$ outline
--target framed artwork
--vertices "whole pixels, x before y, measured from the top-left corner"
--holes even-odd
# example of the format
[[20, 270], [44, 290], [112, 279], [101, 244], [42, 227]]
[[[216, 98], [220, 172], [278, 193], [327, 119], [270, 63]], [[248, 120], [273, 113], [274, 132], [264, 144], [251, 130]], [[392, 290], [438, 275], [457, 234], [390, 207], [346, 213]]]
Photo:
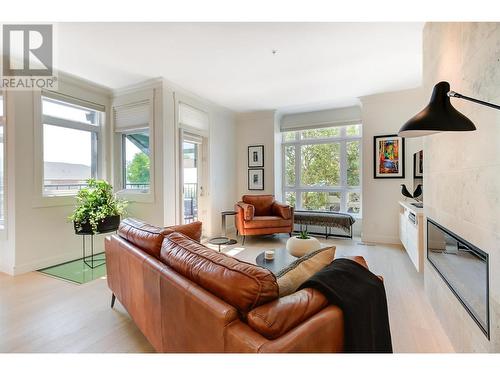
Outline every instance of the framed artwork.
[[248, 168], [264, 167], [264, 146], [262, 145], [256, 145], [252, 146], [248, 146]]
[[405, 178], [404, 167], [404, 157], [405, 153], [404, 144], [404, 139], [395, 134], [393, 135], [388, 135], [374, 136], [374, 178]]
[[262, 169], [249, 169], [248, 172], [248, 190], [264, 190], [264, 169], [260, 168]]
[[423, 151], [421, 150], [413, 155], [413, 162], [414, 178], [423, 178]]

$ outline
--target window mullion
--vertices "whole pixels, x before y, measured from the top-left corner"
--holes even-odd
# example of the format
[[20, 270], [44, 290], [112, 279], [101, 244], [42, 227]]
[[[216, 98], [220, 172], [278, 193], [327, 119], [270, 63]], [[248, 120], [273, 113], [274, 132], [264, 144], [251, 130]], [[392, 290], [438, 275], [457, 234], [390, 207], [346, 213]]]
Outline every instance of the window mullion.
[[[301, 184], [301, 165], [302, 161], [301, 148], [300, 144], [297, 144], [293, 147], [295, 147], [295, 186], [294, 186], [296, 194], [296, 208], [299, 210], [303, 209], [302, 208], [301, 194], [299, 190], [298, 189], [300, 188]], [[297, 138], [298, 136], [299, 132], [298, 134], [297, 132]]]
[[[343, 213], [347, 211], [347, 198], [346, 194], [347, 178], [347, 158], [346, 141], [344, 140], [340, 142], [340, 159], [341, 181], [341, 205], [340, 209]], [[343, 128], [342, 131], [345, 132], [345, 128]]]

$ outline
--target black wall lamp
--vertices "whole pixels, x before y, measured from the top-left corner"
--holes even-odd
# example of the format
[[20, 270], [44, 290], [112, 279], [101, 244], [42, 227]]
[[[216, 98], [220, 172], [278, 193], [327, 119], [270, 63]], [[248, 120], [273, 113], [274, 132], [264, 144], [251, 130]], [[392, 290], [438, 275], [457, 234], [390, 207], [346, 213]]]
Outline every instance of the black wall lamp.
[[500, 106], [469, 97], [450, 90], [450, 83], [442, 81], [435, 85], [433, 91], [429, 104], [420, 112], [405, 123], [398, 132], [399, 136], [404, 137], [418, 137], [446, 131], [474, 131], [476, 128], [472, 121], [455, 109], [451, 104], [450, 97], [458, 98], [467, 100], [500, 110]]

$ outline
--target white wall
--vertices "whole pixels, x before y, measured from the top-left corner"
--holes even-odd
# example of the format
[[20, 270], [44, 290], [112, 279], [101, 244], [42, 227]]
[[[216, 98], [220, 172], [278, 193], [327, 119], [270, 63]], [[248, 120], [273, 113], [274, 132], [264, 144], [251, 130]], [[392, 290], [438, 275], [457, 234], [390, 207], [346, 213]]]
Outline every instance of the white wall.
[[[179, 162], [178, 153], [179, 134], [175, 112], [177, 94], [201, 107], [210, 115], [210, 123], [208, 163], [208, 191], [204, 225], [205, 234], [210, 236], [220, 233], [220, 212], [232, 207], [237, 198], [236, 191], [236, 131], [234, 115], [231, 111], [190, 94], [162, 79], [156, 79], [113, 92], [94, 84], [61, 73], [59, 83], [59, 92], [104, 105], [107, 111], [101, 142], [101, 177], [110, 181], [118, 188], [120, 184], [118, 170], [120, 168], [116, 138], [111, 129], [110, 109], [113, 98], [118, 101], [132, 98], [145, 90], [154, 90], [153, 140], [154, 150], [154, 193], [152, 197], [135, 197], [124, 195], [130, 202], [127, 214], [159, 226], [180, 223], [177, 166]], [[7, 160], [6, 178], [7, 218], [6, 228], [0, 236], [0, 271], [11, 274], [17, 274], [45, 267], [81, 257], [81, 237], [75, 236], [72, 225], [66, 220], [74, 208], [74, 197], [48, 199], [35, 196], [35, 165], [39, 163], [41, 155], [35, 155], [37, 141], [34, 136], [34, 127], [38, 122], [37, 103], [40, 99], [40, 94], [27, 91], [12, 91], [7, 94], [7, 124], [6, 128]], [[103, 251], [103, 235], [96, 238], [96, 251]]]
[[[235, 203], [239, 199], [237, 195], [237, 160], [236, 153], [238, 145], [236, 135], [235, 115], [231, 112], [221, 108], [217, 109], [213, 108], [211, 112], [210, 137], [210, 181], [209, 190], [210, 203], [209, 210], [209, 224], [206, 232], [208, 236], [213, 236], [220, 235], [221, 231], [221, 211], [233, 209]], [[229, 230], [234, 227], [233, 221], [227, 216], [227, 229]]]
[[[8, 91], [7, 96], [7, 131], [8, 135], [7, 148], [7, 159], [8, 167], [6, 176], [8, 199], [7, 238], [3, 240], [6, 250], [5, 254], [1, 254], [3, 272], [15, 274], [41, 268], [81, 256], [81, 237], [75, 236], [72, 224], [67, 219], [73, 208], [73, 200], [65, 198], [42, 198], [38, 194], [34, 184], [41, 184], [41, 181], [35, 181], [35, 167], [42, 156], [35, 153], [34, 126], [41, 126], [36, 108], [40, 100], [40, 93], [28, 91]], [[110, 92], [97, 86], [60, 74], [59, 92], [97, 103], [109, 108], [110, 104]], [[105, 178], [107, 174], [107, 153], [101, 149], [101, 169]], [[103, 132], [101, 145], [105, 145], [107, 141], [106, 132]], [[109, 116], [105, 123], [109, 124]]]
[[[236, 125], [237, 161], [237, 191], [238, 201], [245, 194], [275, 194], [275, 163], [280, 162], [275, 159], [276, 155], [275, 150], [277, 146], [275, 136], [276, 136], [275, 111], [260, 111], [248, 113], [239, 113], [236, 117]], [[247, 153], [249, 145], [264, 145], [264, 191], [248, 191], [248, 168]]]
[[398, 218], [399, 212], [398, 203], [403, 197], [400, 192], [400, 185], [404, 183], [408, 186], [412, 186], [413, 161], [412, 156], [415, 149], [419, 149], [420, 140], [412, 140], [406, 139], [405, 162], [405, 179], [374, 179], [373, 175], [374, 171], [373, 137], [377, 135], [385, 135], [396, 134], [400, 128], [406, 121], [423, 108], [425, 102], [421, 89], [413, 89], [361, 97], [362, 107], [363, 139], [363, 162], [362, 203], [363, 219], [362, 240], [367, 242], [390, 243], [399, 244], [398, 227]]
[[[500, 352], [500, 143], [500, 111], [459, 99], [452, 99], [452, 105], [473, 121], [477, 128], [474, 132], [450, 132], [424, 137], [424, 206], [426, 215], [489, 254], [491, 340], [487, 339], [429, 263], [425, 262], [425, 290], [455, 349], [460, 352]], [[433, 86], [440, 81], [448, 81], [454, 91], [490, 102], [500, 103], [500, 66], [498, 62], [498, 48], [500, 41], [500, 25], [496, 23], [429, 23], [424, 27], [424, 87], [426, 94], [430, 96]]]

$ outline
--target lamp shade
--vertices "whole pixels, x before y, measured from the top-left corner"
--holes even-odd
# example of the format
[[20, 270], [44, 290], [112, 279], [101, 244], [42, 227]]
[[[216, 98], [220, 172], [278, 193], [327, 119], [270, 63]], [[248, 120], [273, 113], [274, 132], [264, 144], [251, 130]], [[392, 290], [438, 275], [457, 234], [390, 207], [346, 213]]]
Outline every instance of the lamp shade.
[[451, 104], [448, 94], [450, 87], [449, 83], [443, 81], [435, 85], [429, 104], [421, 111], [405, 123], [398, 132], [399, 136], [406, 137], [416, 137], [423, 136], [445, 131], [472, 131], [477, 130], [472, 121], [455, 109]]

